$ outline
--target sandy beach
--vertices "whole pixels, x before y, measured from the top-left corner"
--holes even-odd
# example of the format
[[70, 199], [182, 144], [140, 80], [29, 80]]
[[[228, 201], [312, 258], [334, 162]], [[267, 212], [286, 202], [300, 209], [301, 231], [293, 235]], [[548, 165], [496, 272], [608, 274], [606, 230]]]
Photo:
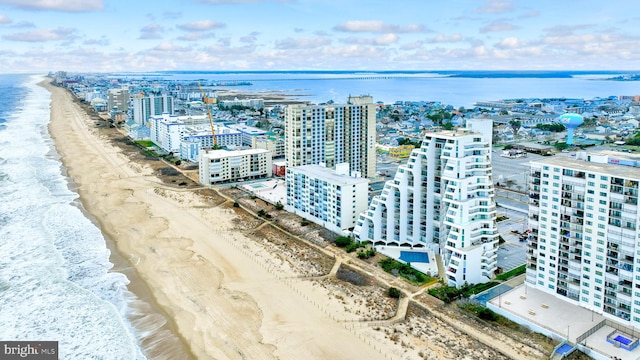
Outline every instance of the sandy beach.
[[[129, 288], [153, 306], [145, 311], [153, 316], [138, 316], [138, 330], [153, 322], [155, 331], [140, 340], [151, 359], [359, 359], [536, 359], [548, 357], [545, 349], [535, 342], [508, 336], [489, 328], [458, 320], [451, 314], [433, 312], [437, 305], [424, 298], [423, 289], [406, 289], [410, 296], [399, 302], [386, 296], [388, 284], [399, 284], [397, 278], [381, 276], [369, 277], [362, 274], [367, 265], [334, 250], [300, 242], [296, 236], [280, 232], [268, 223], [232, 206], [233, 202], [219, 194], [171, 185], [162, 181], [151, 167], [132, 160], [98, 131], [95, 121], [76, 102], [67, 90], [46, 84], [52, 95], [50, 132], [70, 177], [77, 186], [83, 206], [94, 218], [126, 263], [122, 265], [133, 281]], [[169, 320], [160, 327], [164, 316]]]

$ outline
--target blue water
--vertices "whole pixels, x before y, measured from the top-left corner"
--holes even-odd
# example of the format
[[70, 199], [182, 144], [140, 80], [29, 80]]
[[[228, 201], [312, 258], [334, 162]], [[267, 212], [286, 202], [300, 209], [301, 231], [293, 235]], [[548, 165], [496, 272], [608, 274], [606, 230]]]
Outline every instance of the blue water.
[[428, 253], [418, 252], [414, 252], [400, 251], [400, 260], [402, 260], [408, 263], [429, 263], [429, 258]]
[[75, 193], [63, 173], [63, 169], [48, 132], [50, 93], [36, 84], [42, 77], [19, 75], [0, 75], [0, 340], [26, 340], [59, 341], [60, 359], [145, 359], [136, 339], [132, 325], [126, 320], [130, 295], [126, 287], [129, 281], [124, 274], [109, 271], [114, 266], [109, 260], [110, 253], [101, 232], [82, 212]]
[[342, 104], [349, 95], [371, 95], [375, 101], [390, 103], [397, 101], [436, 101], [457, 107], [469, 107], [478, 101], [487, 101], [514, 98], [578, 98], [591, 99], [599, 97], [640, 94], [640, 81], [613, 81], [605, 79], [622, 74], [638, 72], [595, 71], [430, 71], [262, 71], [232, 72], [228, 71], [174, 71], [143, 74], [113, 74], [111, 78], [159, 80], [168, 80], [178, 82], [192, 82], [197, 80], [212, 81], [249, 81], [253, 85], [224, 88], [235, 90], [257, 92], [274, 90], [316, 103], [332, 100]]

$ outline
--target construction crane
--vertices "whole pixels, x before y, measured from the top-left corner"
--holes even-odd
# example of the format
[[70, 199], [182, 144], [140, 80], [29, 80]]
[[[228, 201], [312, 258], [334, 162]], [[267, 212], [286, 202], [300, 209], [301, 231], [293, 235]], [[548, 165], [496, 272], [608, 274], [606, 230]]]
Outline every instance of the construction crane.
[[215, 134], [215, 131], [212, 119], [212, 117], [209, 105], [210, 102], [203, 88], [200, 83], [201, 82], [198, 82], [198, 86], [202, 94], [203, 101], [207, 109], [207, 112], [211, 128], [213, 143], [213, 148], [216, 149], [217, 147], [217, 142]]

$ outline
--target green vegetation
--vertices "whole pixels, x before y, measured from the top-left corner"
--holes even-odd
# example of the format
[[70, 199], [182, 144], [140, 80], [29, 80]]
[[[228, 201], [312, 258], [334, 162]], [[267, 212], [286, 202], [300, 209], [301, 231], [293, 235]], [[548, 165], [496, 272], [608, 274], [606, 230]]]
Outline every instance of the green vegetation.
[[367, 259], [375, 256], [376, 255], [376, 251], [375, 248], [372, 248], [365, 251], [359, 251], [357, 254], [358, 258], [361, 259]]
[[570, 146], [565, 142], [557, 142], [554, 144], [554, 148], [560, 151], [563, 150], [568, 149]]
[[240, 207], [240, 204], [238, 202], [234, 202], [233, 205], [233, 207], [237, 207], [236, 208]]
[[505, 281], [516, 276], [523, 274], [526, 272], [526, 265], [522, 265], [518, 267], [506, 272], [496, 276], [496, 279], [499, 280]]
[[151, 141], [149, 140], [136, 140], [135, 143], [136, 144], [141, 147], [146, 148], [152, 147], [156, 145]]
[[417, 285], [421, 285], [434, 280], [434, 279], [412, 268], [411, 268], [410, 264], [400, 262], [389, 258], [387, 258], [380, 261], [379, 263], [383, 270], [395, 276], [400, 276]]
[[636, 133], [634, 137], [631, 137], [625, 141], [627, 145], [640, 146], [640, 133]]
[[450, 120], [453, 116], [448, 112], [442, 109], [440, 109], [426, 116], [430, 119], [435, 123], [438, 124], [442, 124], [444, 119], [445, 120]]
[[310, 222], [306, 219], [302, 219], [300, 224], [302, 225], [300, 226], [306, 226], [310, 225]]
[[512, 129], [514, 134], [516, 134], [520, 128], [521, 128], [522, 124], [519, 120], [511, 120], [510, 122], [509, 120], [509, 125], [510, 125]]
[[400, 290], [394, 287], [390, 287], [388, 290], [388, 296], [392, 298], [398, 299], [400, 298], [402, 294]]
[[285, 207], [284, 206], [279, 200], [274, 206], [276, 210], [281, 210]]
[[480, 305], [472, 304], [468, 303], [460, 306], [461, 309], [474, 315], [484, 320], [490, 321], [494, 322], [499, 320], [502, 317], [491, 310], [485, 307]]
[[443, 129], [448, 130], [452, 130], [456, 127], [450, 122], [444, 122], [442, 125]]
[[473, 295], [480, 293], [486, 290], [496, 286], [501, 283], [493, 281], [492, 282], [475, 284], [475, 285], [464, 284], [461, 288], [457, 288], [453, 286], [445, 286], [445, 285], [427, 290], [429, 294], [445, 302], [445, 303], [449, 303], [455, 300], [462, 298], [468, 298]]
[[420, 140], [412, 141], [412, 140], [408, 138], [398, 139], [398, 144], [402, 146], [403, 145], [413, 145], [415, 149], [416, 148], [420, 148], [421, 144], [421, 142]]
[[544, 131], [557, 132], [561, 132], [566, 130], [565, 126], [559, 123], [554, 123], [556, 124], [537, 124], [535, 128]]
[[353, 244], [353, 240], [349, 237], [343, 236], [339, 236], [335, 241], [335, 245], [342, 248], [346, 247], [352, 244]]

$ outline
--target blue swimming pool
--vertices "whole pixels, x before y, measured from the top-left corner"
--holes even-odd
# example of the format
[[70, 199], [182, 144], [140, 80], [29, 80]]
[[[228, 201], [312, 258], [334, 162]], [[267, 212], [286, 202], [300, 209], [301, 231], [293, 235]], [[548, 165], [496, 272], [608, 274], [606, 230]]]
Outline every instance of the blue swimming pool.
[[627, 338], [622, 335], [618, 335], [613, 339], [623, 344], [628, 346], [629, 345], [632, 343], [632, 340]]
[[420, 252], [414, 252], [400, 251], [400, 257], [399, 259], [404, 261], [408, 263], [429, 263], [429, 258], [428, 253]]
[[556, 353], [563, 355], [564, 355], [570, 352], [573, 348], [571, 345], [567, 344], [563, 344], [563, 345], [559, 347], [556, 351]]

